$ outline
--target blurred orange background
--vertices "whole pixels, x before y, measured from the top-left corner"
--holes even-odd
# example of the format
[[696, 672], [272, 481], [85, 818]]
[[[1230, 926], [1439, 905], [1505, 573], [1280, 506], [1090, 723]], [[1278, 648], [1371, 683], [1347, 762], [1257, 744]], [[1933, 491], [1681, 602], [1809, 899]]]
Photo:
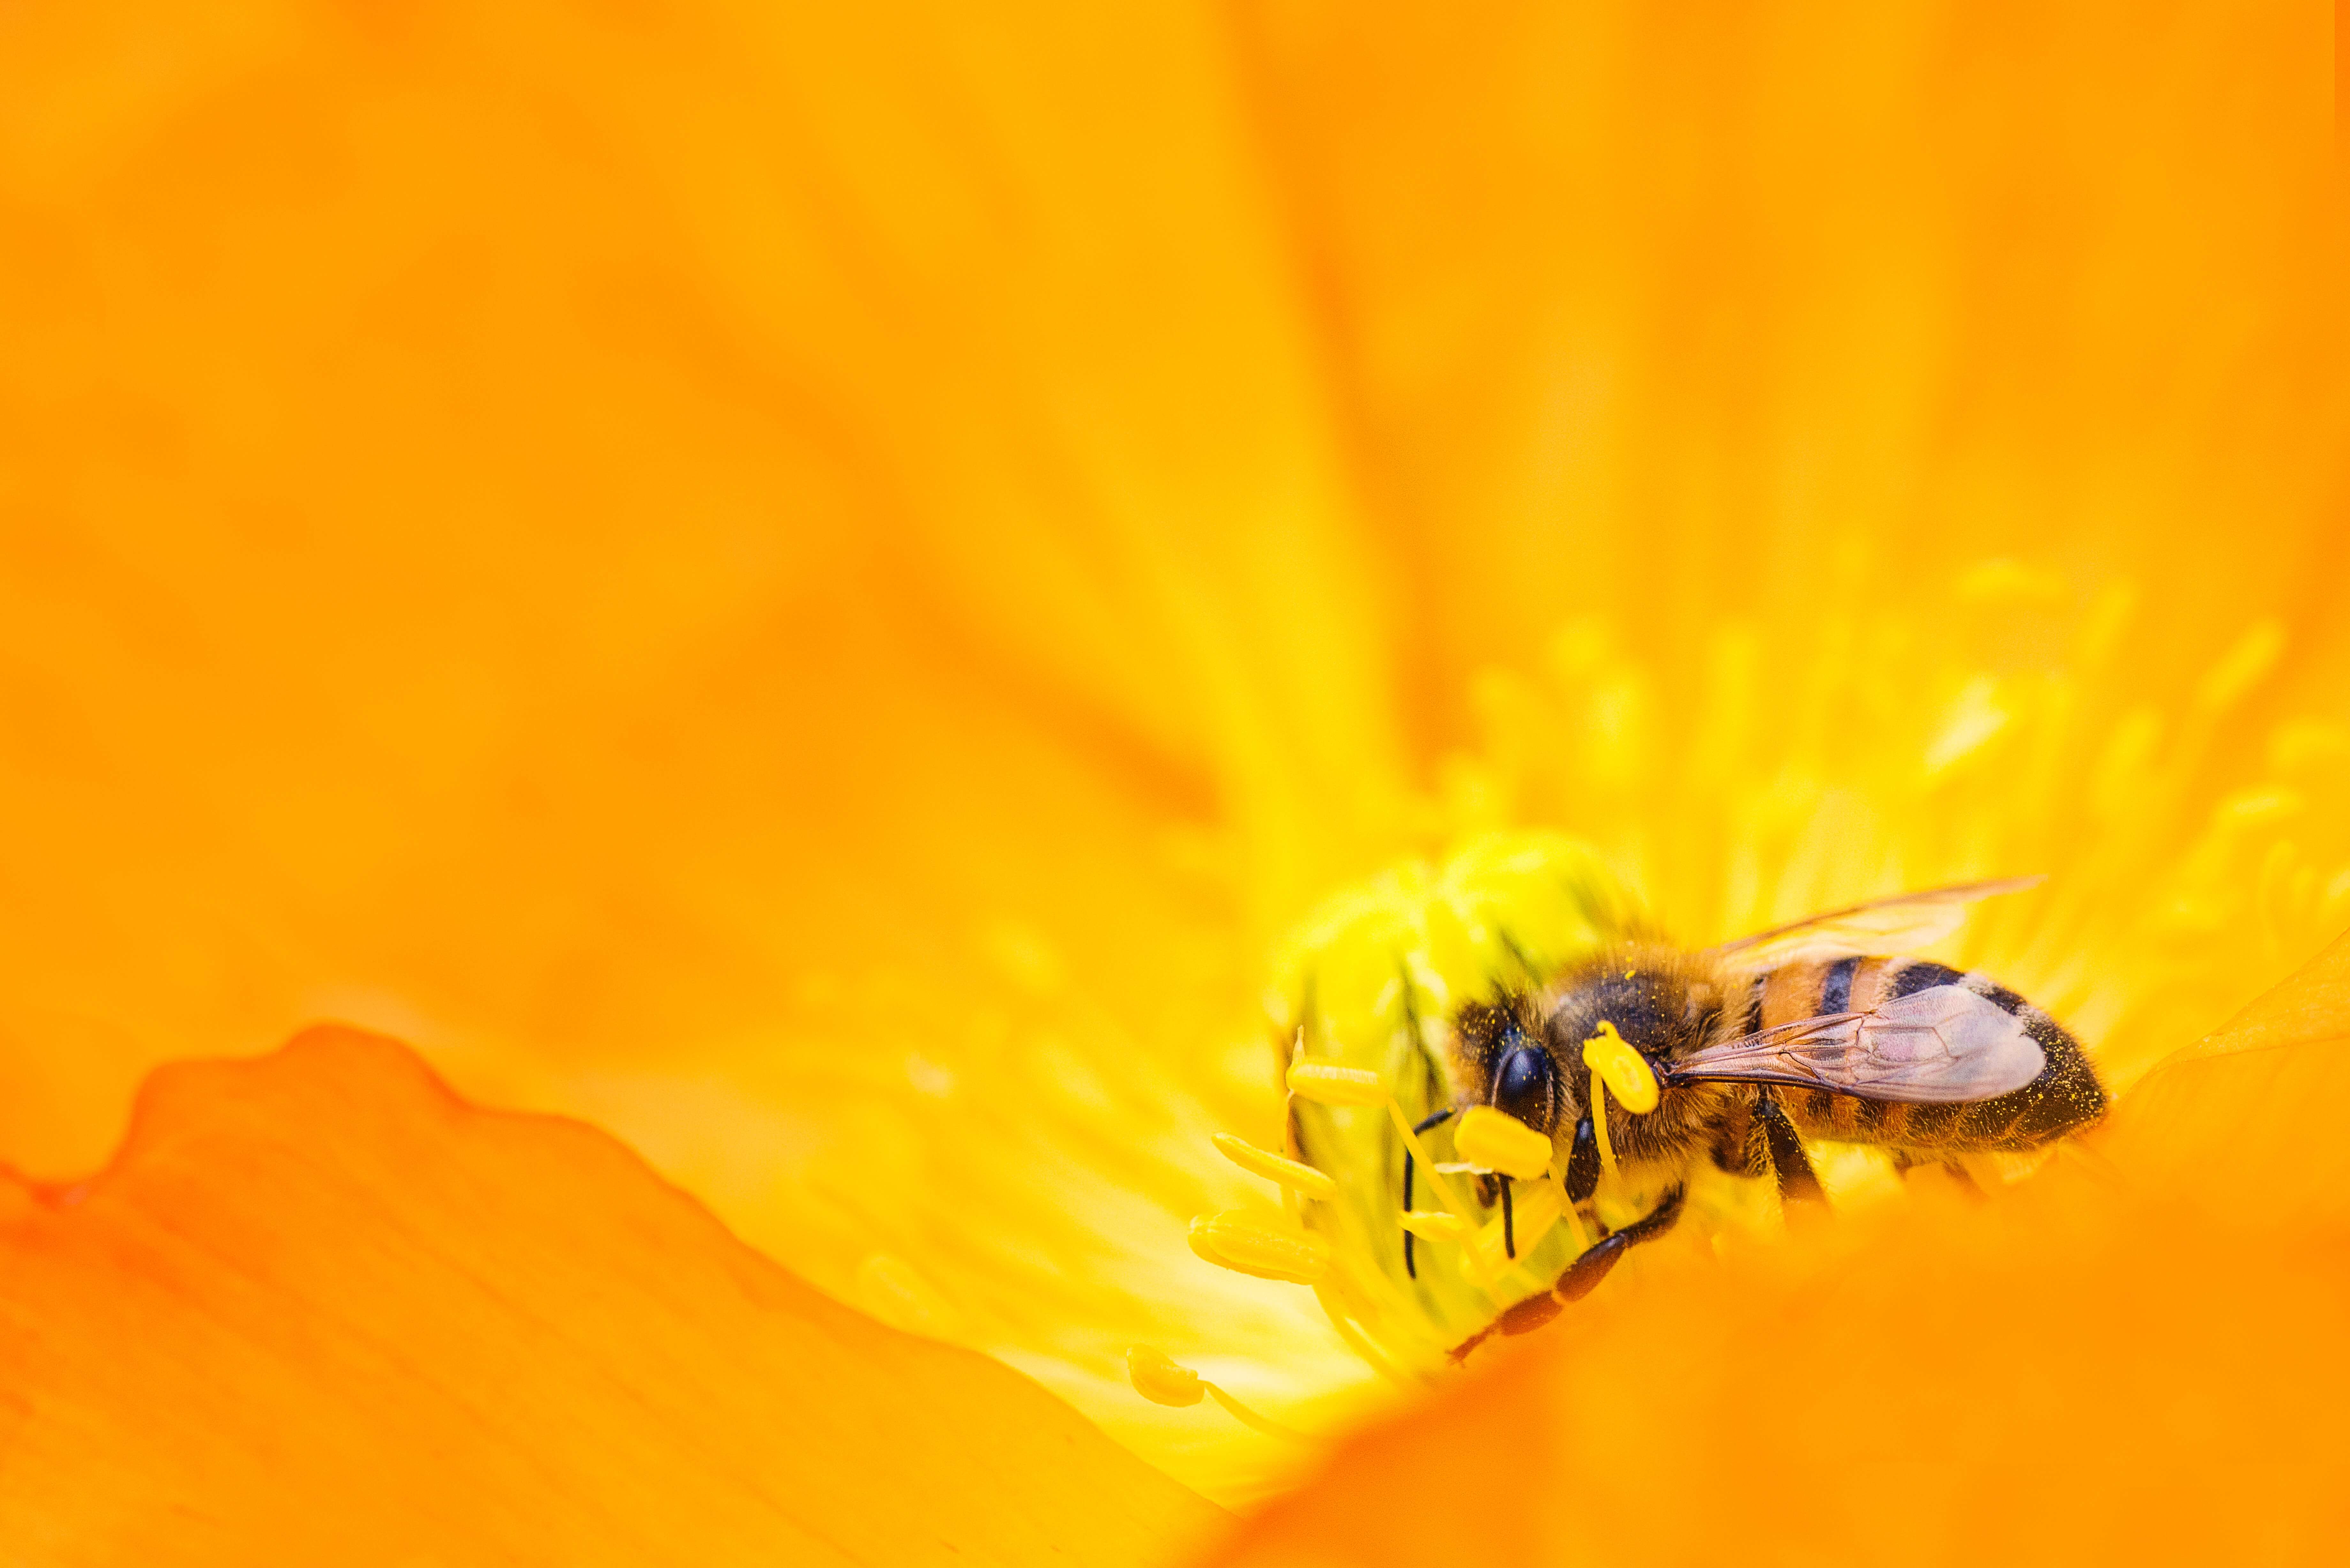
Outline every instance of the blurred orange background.
[[[1562, 626], [1607, 624], [1669, 731], [1691, 711], [1726, 625], [1757, 628], [1755, 711], [1773, 721], [1801, 659], [1875, 670], [1939, 714], [1972, 671], [2041, 676], [2096, 626], [2115, 680], [2089, 693], [2066, 754], [2143, 770], [2156, 733], [2247, 649], [2146, 853], [2178, 857], [2270, 773], [2334, 768], [2350, 703], [2350, 404], [2335, 20], [2321, 5], [1797, 5], [822, 6], [684, 1], [162, 5], [96, 1], [0, 13], [0, 1159], [44, 1179], [97, 1168], [156, 1063], [264, 1051], [322, 1016], [404, 1037], [477, 1100], [565, 1111], [610, 1127], [753, 1241], [837, 1293], [871, 1241], [844, 1193], [918, 1189], [931, 1242], [1044, 1251], [928, 1130], [976, 1100], [1006, 1040], [1045, 1018], [1068, 1101], [1150, 1100], [1149, 1064], [1197, 1071], [1218, 1114], [1269, 1116], [1254, 1017], [1268, 945], [1333, 884], [1443, 842], [1512, 732], [1493, 720], [1497, 679], [1559, 664]], [[2204, 867], [2242, 898], [2170, 933], [2205, 963], [2135, 1061], [2197, 1036], [2316, 948], [2314, 927], [2252, 933], [2254, 857]], [[1831, 712], [1827, 785], [1862, 789], [1904, 714]], [[2121, 947], [2171, 882], [2076, 879], [2053, 868]], [[1694, 935], [1740, 914], [1690, 874], [1650, 891]], [[2106, 786], [2084, 763], [2041, 791], [2068, 806]], [[2315, 811], [2302, 847], [2339, 859], [2344, 824]], [[1149, 1193], [1170, 1214], [1192, 1199], [1188, 1174]], [[1869, 615], [1899, 637], [1839, 641]]]
[[1609, 606], [1662, 660], [1725, 612], [1798, 624], [1825, 587], [1952, 614], [1938, 585], [1977, 558], [2017, 555], [2074, 583], [2134, 578], [2145, 596], [2129, 654], [2155, 687], [2185, 683], [2257, 615], [2295, 627], [2275, 701], [2342, 687], [2345, 407], [2327, 17], [2321, 7], [1670, 6], [951, 8], [411, 4], [16, 6], [4, 20], [0, 574], [0, 1151], [40, 1174], [88, 1168], [117, 1137], [130, 1086], [158, 1059], [260, 1049], [322, 1013], [393, 1028], [481, 1091], [608, 1112], [630, 1073], [719, 1074], [841, 973], [877, 964], [993, 985], [1003, 933], [1040, 929], [1107, 994], [1145, 999], [1172, 961], [1229, 1012], [1268, 931], [1335, 877], [1390, 854], [1403, 801], [1472, 732], [1471, 673], [1531, 661], [1567, 611]]

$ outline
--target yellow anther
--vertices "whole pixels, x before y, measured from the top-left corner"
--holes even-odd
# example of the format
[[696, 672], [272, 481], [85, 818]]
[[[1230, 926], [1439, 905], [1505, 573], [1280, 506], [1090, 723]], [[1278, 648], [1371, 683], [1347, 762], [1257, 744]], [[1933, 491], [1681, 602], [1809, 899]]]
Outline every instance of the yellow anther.
[[1458, 1242], [1467, 1240], [1473, 1232], [1472, 1223], [1463, 1217], [1445, 1211], [1416, 1210], [1405, 1212], [1401, 1217], [1402, 1228], [1421, 1239], [1437, 1241]]
[[1333, 1178], [1313, 1167], [1267, 1151], [1230, 1134], [1219, 1133], [1212, 1136], [1213, 1146], [1226, 1158], [1247, 1171], [1277, 1183], [1310, 1199], [1327, 1199], [1337, 1190]]
[[1142, 1397], [1163, 1406], [1183, 1407], [1197, 1405], [1206, 1397], [1206, 1385], [1197, 1373], [1179, 1364], [1154, 1346], [1130, 1345], [1125, 1355], [1130, 1383]]
[[1659, 1098], [1659, 1085], [1645, 1058], [1623, 1040], [1611, 1022], [1602, 1020], [1595, 1034], [1583, 1044], [1583, 1060], [1595, 1075], [1605, 1079], [1608, 1089], [1628, 1112], [1643, 1115], [1655, 1111]]
[[1463, 1112], [1456, 1127], [1455, 1147], [1461, 1158], [1482, 1168], [1499, 1172], [1522, 1180], [1537, 1180], [1550, 1166], [1553, 1156], [1552, 1139], [1494, 1106], [1475, 1106]]
[[1287, 1085], [1294, 1094], [1326, 1106], [1366, 1106], [1381, 1105], [1387, 1098], [1387, 1088], [1378, 1074], [1370, 1070], [1301, 1060], [1292, 1064], [1287, 1073]]
[[1226, 1211], [1195, 1218], [1191, 1224], [1188, 1241], [1196, 1255], [1211, 1263], [1256, 1277], [1307, 1284], [1316, 1283], [1328, 1270], [1329, 1246], [1324, 1237], [1247, 1212]]

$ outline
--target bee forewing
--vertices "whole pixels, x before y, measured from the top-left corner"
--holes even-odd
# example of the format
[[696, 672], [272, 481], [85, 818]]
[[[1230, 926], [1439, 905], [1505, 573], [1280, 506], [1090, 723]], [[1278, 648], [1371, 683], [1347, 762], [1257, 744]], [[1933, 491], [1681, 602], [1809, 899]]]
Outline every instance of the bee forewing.
[[1927, 987], [1867, 1012], [1834, 1014], [1799, 1020], [1700, 1051], [1671, 1066], [1675, 1081], [1750, 1081], [1821, 1088], [1871, 1099], [1921, 1104], [1966, 1102], [1991, 1098], [2025, 1086], [2040, 1075], [2047, 1064], [2043, 1049], [2025, 1030], [2022, 1020], [1992, 1000], [1960, 985]]
[[1852, 955], [1898, 955], [1927, 946], [1956, 930], [1965, 921], [1970, 905], [1983, 898], [2029, 888], [2044, 878], [2037, 876], [1959, 885], [1896, 896], [1820, 915], [1721, 945], [1712, 954], [1731, 970], [1749, 973], [1796, 962], [1834, 959]]

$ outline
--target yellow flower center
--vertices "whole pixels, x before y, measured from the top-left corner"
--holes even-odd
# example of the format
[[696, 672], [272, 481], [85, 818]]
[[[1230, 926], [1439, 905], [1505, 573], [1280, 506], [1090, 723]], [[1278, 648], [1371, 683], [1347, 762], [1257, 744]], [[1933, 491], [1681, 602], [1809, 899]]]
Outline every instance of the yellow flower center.
[[[2272, 622], [2215, 641], [2205, 673], [2158, 701], [2115, 654], [2132, 601], [2117, 588], [2087, 606], [2067, 666], [2034, 671], [1964, 662], [1892, 619], [1843, 618], [1818, 638], [1836, 657], [1770, 649], [1765, 632], [1728, 625], [1695, 672], [1638, 663], [1596, 618], [1563, 632], [1546, 680], [1493, 672], [1480, 682], [1486, 743], [1445, 763], [1429, 831], [1456, 847], [1441, 860], [1406, 859], [1329, 898], [1298, 926], [1275, 959], [1272, 1005], [1281, 1152], [1218, 1135], [1222, 1156], [1273, 1186], [1273, 1204], [1201, 1216], [1190, 1237], [1198, 1256], [1261, 1279], [1306, 1284], [1340, 1338], [1378, 1373], [1414, 1383], [1562, 1276], [1598, 1240], [1647, 1216], [1665, 1190], [1658, 1162], [1617, 1160], [1627, 1121], [1660, 1106], [1658, 1075], [1610, 1021], [1580, 1044], [1602, 1169], [1587, 1204], [1565, 1201], [1563, 1147], [1462, 1082], [1456, 1030], [1465, 1007], [1530, 997], [1570, 965], [1626, 940], [1706, 945], [1887, 893], [2000, 875], [2047, 872], [2043, 891], [1985, 911], [1926, 953], [2009, 984], [2081, 1034], [2114, 1089], [2306, 955], [2350, 910], [2350, 728], [2337, 720], [2274, 713], [2264, 745], [2235, 720], [2282, 658]], [[1703, 1248], [1723, 1232], [1773, 1238], [1784, 1224], [1774, 1185], [1695, 1162], [1667, 1249]], [[1835, 1209], [1906, 1200], [1904, 1183], [1883, 1149], [1813, 1141], [1804, 1150]], [[2012, 618], [2024, 587], [2048, 602], [2039, 569], [1991, 562], [1953, 589], [1962, 601]], [[2021, 1159], [1979, 1161], [1991, 1183], [2028, 1172]], [[1508, 826], [1526, 818], [1575, 823], [1579, 836]], [[1257, 1366], [1283, 1364], [1269, 1342], [1251, 1353]], [[1337, 1392], [1327, 1379], [1290, 1397]]]

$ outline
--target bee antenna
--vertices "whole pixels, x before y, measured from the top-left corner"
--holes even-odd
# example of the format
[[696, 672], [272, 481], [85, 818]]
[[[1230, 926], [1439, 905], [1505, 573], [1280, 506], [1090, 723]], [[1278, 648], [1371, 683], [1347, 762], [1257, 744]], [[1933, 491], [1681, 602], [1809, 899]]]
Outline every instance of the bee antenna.
[[[1402, 1193], [1402, 1209], [1407, 1214], [1411, 1210], [1414, 1168], [1414, 1160], [1410, 1147], [1408, 1142], [1405, 1147]], [[1408, 1278], [1417, 1279], [1413, 1233], [1408, 1229], [1404, 1231], [1403, 1252]], [[1454, 1115], [1451, 1109], [1448, 1108], [1434, 1113], [1424, 1118], [1411, 1129], [1415, 1135], [1431, 1129]]]

